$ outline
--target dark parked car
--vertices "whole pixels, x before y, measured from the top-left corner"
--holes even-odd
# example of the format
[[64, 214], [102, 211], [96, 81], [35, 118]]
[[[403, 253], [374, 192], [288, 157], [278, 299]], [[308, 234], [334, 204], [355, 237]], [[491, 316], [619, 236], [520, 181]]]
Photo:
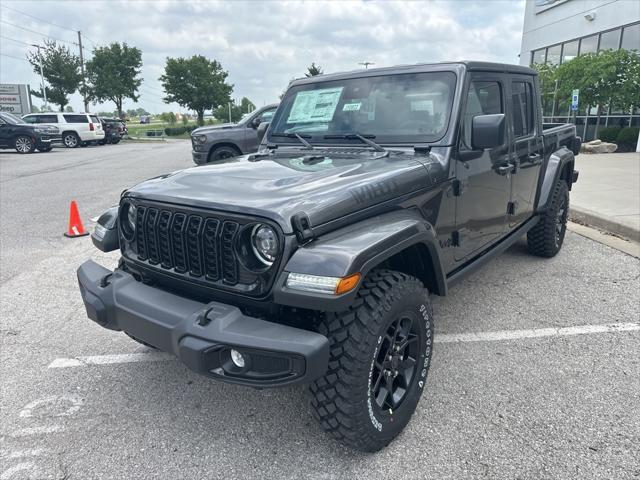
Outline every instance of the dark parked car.
[[[426, 384], [434, 337], [430, 294], [444, 296], [451, 285], [526, 236], [530, 254], [553, 258], [564, 242], [571, 187], [578, 177], [573, 161], [581, 146], [573, 124], [542, 124], [538, 77], [534, 69], [475, 61], [374, 69], [300, 79], [291, 83], [265, 135], [262, 149], [257, 153], [154, 178], [123, 192], [118, 205], [101, 216], [91, 239], [103, 252], [121, 248], [120, 264], [113, 272], [89, 260], [78, 269], [78, 279], [88, 316], [103, 327], [123, 331], [143, 343], [177, 355], [190, 368], [215, 380], [261, 388], [309, 383], [312, 411], [322, 427], [346, 445], [372, 452], [389, 444], [409, 422]], [[496, 288], [494, 302], [504, 301]]]
[[125, 128], [124, 124], [121, 120], [117, 119], [109, 118], [100, 118], [105, 135], [104, 139], [98, 143], [102, 145], [107, 144], [118, 144], [125, 134]]
[[192, 147], [192, 156], [195, 163], [200, 164], [217, 161], [247, 153], [255, 152], [259, 144], [257, 129], [260, 123], [270, 121], [277, 108], [277, 104], [272, 104], [258, 109], [244, 117], [240, 122], [211, 126], [200, 127], [191, 133]]
[[37, 149], [42, 152], [47, 152], [52, 149], [54, 143], [62, 143], [60, 131], [56, 126], [48, 125], [31, 125], [26, 123], [19, 117], [10, 113], [2, 112], [0, 115], [0, 148], [11, 148], [22, 154], [31, 153]]

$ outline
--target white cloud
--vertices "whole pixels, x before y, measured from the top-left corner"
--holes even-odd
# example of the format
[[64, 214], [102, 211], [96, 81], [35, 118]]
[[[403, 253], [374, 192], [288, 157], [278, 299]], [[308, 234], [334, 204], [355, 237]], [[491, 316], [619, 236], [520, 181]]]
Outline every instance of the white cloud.
[[[81, 2], [77, 1], [3, 1], [0, 11], [1, 19], [61, 39], [76, 41], [74, 33], [25, 16], [8, 8], [14, 8], [57, 24], [83, 30], [88, 48], [95, 42], [125, 41], [143, 50], [143, 76], [145, 80], [140, 104], [152, 111], [168, 110], [162, 103], [158, 78], [162, 73], [166, 57], [201, 55], [217, 59], [229, 73], [229, 81], [235, 85], [234, 96], [247, 96], [259, 105], [275, 101], [291, 78], [302, 75], [312, 61], [322, 66], [326, 73], [359, 68], [358, 61], [373, 61], [378, 66], [436, 61], [470, 59], [518, 63], [525, 0], [507, 1], [357, 1], [302, 2], [298, 1], [228, 1], [224, 2], [136, 1], [121, 3], [110, 1]], [[0, 56], [0, 81], [8, 83], [29, 83], [35, 87], [39, 79], [25, 61]], [[28, 43], [41, 42], [41, 36], [1, 23], [0, 34]], [[27, 47], [0, 37], [1, 52], [23, 58]], [[81, 109], [81, 99], [75, 94], [71, 105]], [[95, 108], [113, 109], [111, 104]]]

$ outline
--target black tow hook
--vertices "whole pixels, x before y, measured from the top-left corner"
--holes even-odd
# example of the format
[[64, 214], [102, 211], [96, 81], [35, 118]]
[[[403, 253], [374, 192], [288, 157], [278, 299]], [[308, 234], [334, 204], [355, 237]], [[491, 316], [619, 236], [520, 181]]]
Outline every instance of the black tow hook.
[[204, 327], [211, 323], [211, 319], [209, 317], [208, 319], [208, 314], [212, 311], [214, 307], [208, 307], [204, 312], [199, 315], [196, 321], [197, 324]]
[[100, 280], [100, 284], [99, 284], [101, 288], [104, 288], [110, 285], [110, 279], [113, 274], [114, 273], [108, 273], [107, 275], [103, 276]]

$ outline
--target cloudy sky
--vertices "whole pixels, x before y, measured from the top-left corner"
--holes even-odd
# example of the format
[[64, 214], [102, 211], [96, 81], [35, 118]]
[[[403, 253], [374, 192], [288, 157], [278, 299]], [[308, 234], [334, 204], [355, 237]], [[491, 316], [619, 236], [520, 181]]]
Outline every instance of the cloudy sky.
[[[136, 106], [132, 101], [126, 102], [125, 108], [141, 106], [154, 113], [168, 110], [181, 111], [180, 106], [163, 104], [162, 89], [158, 79], [163, 71], [166, 57], [186, 57], [197, 54], [218, 60], [229, 73], [229, 80], [234, 86], [233, 98], [249, 97], [257, 106], [273, 102], [292, 78], [302, 76], [311, 62], [321, 65], [325, 73], [357, 69], [362, 61], [375, 62], [376, 66], [467, 59], [518, 63], [524, 10], [524, 0], [379, 1], [223, 1], [97, 1], [48, 0], [30, 1], [0, 0], [0, 83], [28, 83], [37, 88], [39, 79], [24, 58], [29, 47], [24, 44], [40, 43], [47, 37], [66, 42], [71, 49], [77, 51], [75, 30], [82, 30], [86, 57], [90, 58], [92, 47], [118, 41], [140, 48], [143, 54], [141, 98]], [[74, 94], [70, 104], [77, 110], [83, 109], [80, 97]], [[115, 109], [114, 104], [92, 106], [94, 111]]]

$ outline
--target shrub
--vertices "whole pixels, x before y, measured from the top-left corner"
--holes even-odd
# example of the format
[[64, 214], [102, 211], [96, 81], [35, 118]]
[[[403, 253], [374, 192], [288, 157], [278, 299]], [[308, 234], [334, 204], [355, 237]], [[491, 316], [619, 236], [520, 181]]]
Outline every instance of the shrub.
[[636, 148], [638, 137], [640, 130], [638, 127], [627, 127], [621, 129], [616, 139], [616, 143], [618, 144], [618, 152], [634, 152]]
[[177, 136], [183, 134], [187, 131], [185, 127], [169, 127], [165, 128], [165, 134], [168, 136]]
[[617, 127], [611, 126], [613, 127], [607, 127], [599, 129], [598, 135], [599, 139], [605, 142], [611, 143], [615, 143], [620, 132], [622, 130], [621, 127]]

